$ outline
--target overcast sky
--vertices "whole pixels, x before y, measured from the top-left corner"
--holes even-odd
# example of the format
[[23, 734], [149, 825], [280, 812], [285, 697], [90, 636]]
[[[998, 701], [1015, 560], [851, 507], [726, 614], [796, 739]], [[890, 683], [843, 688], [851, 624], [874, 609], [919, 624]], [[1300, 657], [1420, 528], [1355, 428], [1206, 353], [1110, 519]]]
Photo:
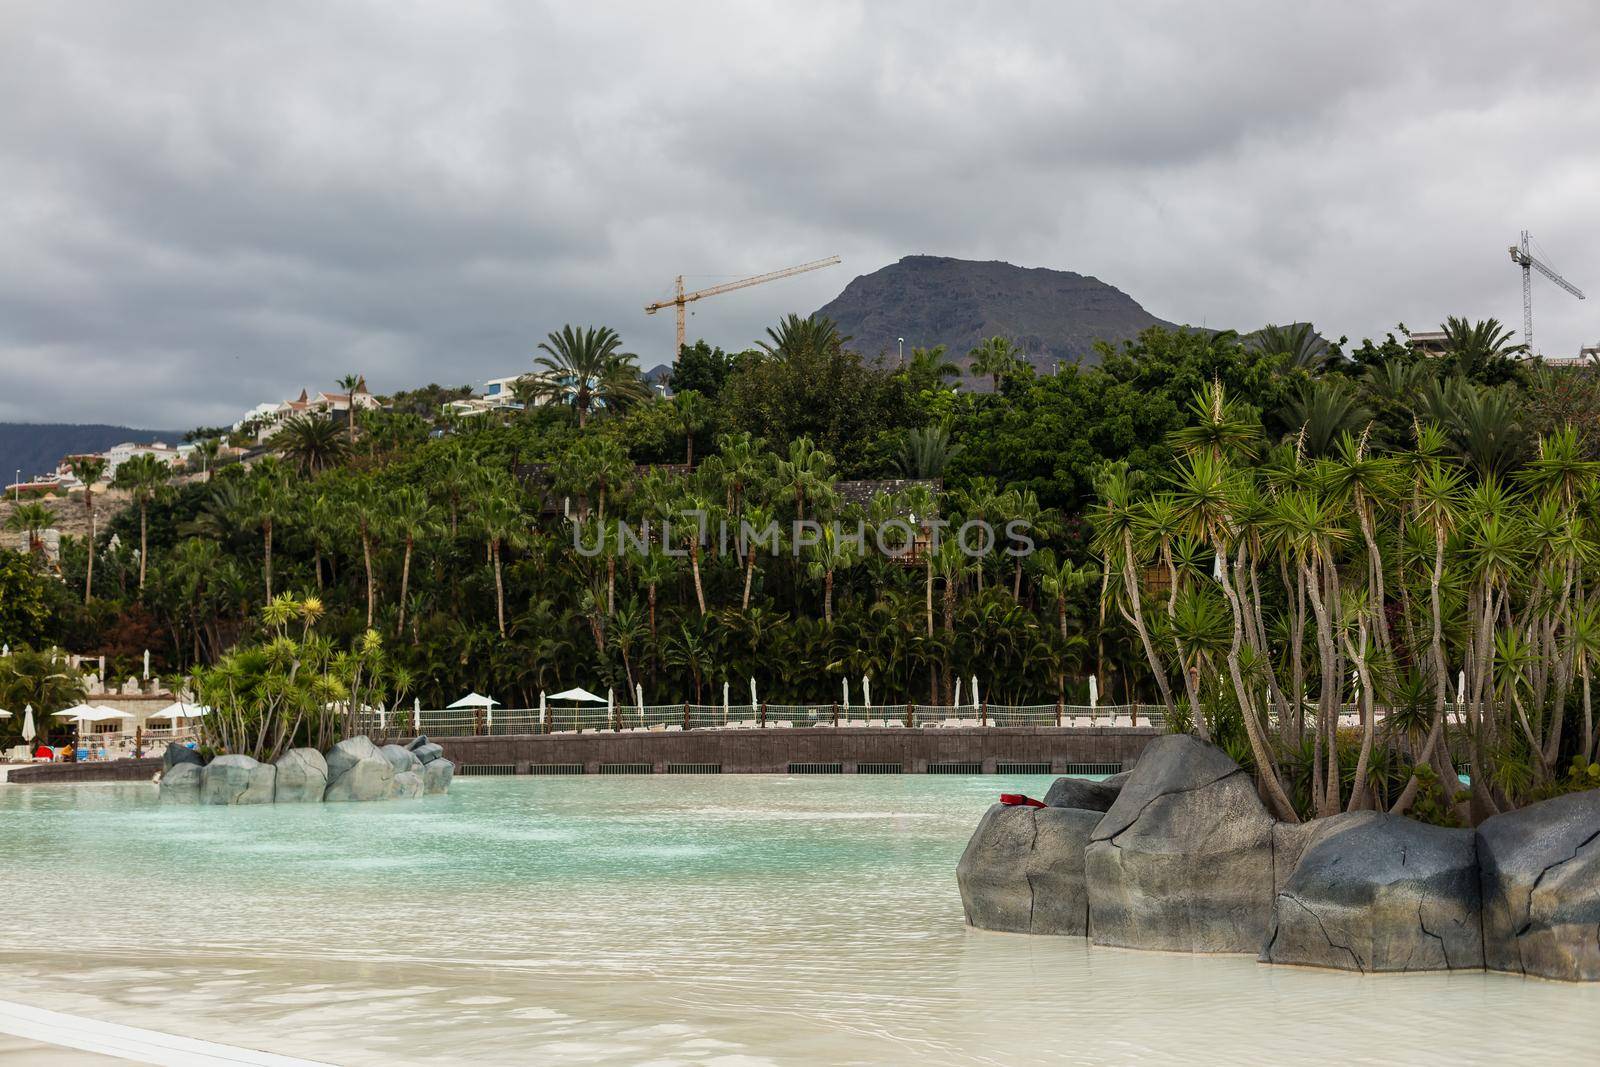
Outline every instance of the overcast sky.
[[1600, 339], [1600, 13], [1592, 0], [1533, 4], [1037, 3], [402, 3], [0, 1], [0, 421], [104, 421], [178, 429], [236, 419], [243, 410], [361, 370], [378, 392], [434, 381], [463, 384], [528, 369], [535, 342], [565, 322], [612, 324], [647, 368], [670, 357], [672, 316], [642, 314], [684, 272], [692, 287], [837, 254], [844, 265], [702, 302], [689, 334], [741, 349], [783, 312], [815, 310], [852, 279], [915, 252], [1074, 270], [1110, 281], [1165, 319], [1239, 328], [1309, 318], [1328, 336], [1431, 327], [1452, 312], [1521, 324], [1520, 283], [1505, 248], [1527, 227], [1564, 274], [1596, 295], [1584, 303], [1535, 278], [1536, 336], [1542, 351], [1564, 355]]

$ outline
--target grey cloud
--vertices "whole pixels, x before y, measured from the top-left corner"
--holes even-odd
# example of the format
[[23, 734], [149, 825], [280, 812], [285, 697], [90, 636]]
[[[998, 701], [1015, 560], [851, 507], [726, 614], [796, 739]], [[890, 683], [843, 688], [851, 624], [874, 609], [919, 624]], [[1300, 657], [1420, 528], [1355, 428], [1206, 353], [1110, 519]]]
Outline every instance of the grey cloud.
[[[0, 7], [0, 248], [0, 417], [186, 426], [229, 419], [248, 406], [361, 369], [378, 389], [474, 380], [527, 367], [536, 340], [564, 322], [610, 322], [648, 365], [669, 357], [671, 318], [641, 313], [682, 271], [694, 285], [840, 253], [846, 266], [710, 300], [697, 308], [690, 332], [742, 348], [783, 312], [817, 308], [857, 275], [915, 251], [1006, 260], [1097, 274], [1168, 319], [1247, 327], [1299, 317], [1356, 337], [1463, 313], [1520, 322], [1520, 289], [1503, 247], [1528, 226], [1577, 284], [1600, 288], [1600, 81], [1591, 72], [1600, 19], [1588, 3], [1351, 5], [1217, 4], [941, 4], [693, 5], [664, 20], [658, 6], [503, 3], [34, 3]], [[1600, 337], [1591, 306], [1536, 282], [1540, 347], [1564, 355]]]

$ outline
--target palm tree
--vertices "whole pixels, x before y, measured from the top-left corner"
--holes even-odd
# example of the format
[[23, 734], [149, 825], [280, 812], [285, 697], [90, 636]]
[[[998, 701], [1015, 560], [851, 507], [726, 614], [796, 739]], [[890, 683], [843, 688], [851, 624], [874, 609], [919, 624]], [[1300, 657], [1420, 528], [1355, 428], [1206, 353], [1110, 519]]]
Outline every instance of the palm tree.
[[1442, 327], [1445, 337], [1445, 346], [1457, 369], [1470, 378], [1480, 378], [1496, 371], [1505, 372], [1513, 363], [1516, 356], [1527, 352], [1526, 344], [1511, 344], [1515, 332], [1494, 318], [1469, 323], [1463, 318], [1450, 316]]
[[148, 560], [148, 506], [169, 481], [172, 472], [166, 463], [149, 453], [140, 453], [119, 465], [111, 483], [111, 488], [127, 490], [140, 511], [140, 556], [138, 589], [142, 592], [145, 586]]
[[94, 486], [104, 475], [107, 463], [103, 457], [84, 455], [70, 457], [68, 461], [72, 476], [84, 485], [84, 504], [87, 526], [87, 558], [84, 599], [86, 604], [92, 600], [93, 575], [96, 552], [96, 527], [94, 505]]
[[263, 571], [266, 602], [273, 600], [273, 555], [275, 526], [281, 520], [288, 518], [292, 513], [291, 507], [293, 502], [286, 482], [277, 469], [265, 468], [258, 471], [244, 500], [244, 513], [249, 523], [260, 530], [263, 541]]
[[1297, 439], [1298, 445], [1306, 455], [1319, 458], [1332, 455], [1341, 436], [1358, 431], [1371, 417], [1371, 412], [1358, 401], [1349, 389], [1333, 379], [1324, 378], [1304, 383], [1298, 394], [1291, 400], [1284, 413], [1284, 420]]
[[639, 379], [634, 354], [621, 351], [621, 338], [609, 327], [578, 329], [568, 324], [558, 333], [553, 332], [537, 347], [548, 355], [535, 359], [540, 380], [536, 394], [552, 401], [571, 405], [577, 413], [578, 424], [581, 429], [596, 406], [619, 407], [648, 397], [648, 389]]
[[790, 313], [775, 327], [767, 329], [768, 341], [757, 341], [757, 346], [770, 357], [784, 361], [806, 356], [817, 357], [828, 355], [841, 349], [852, 338], [841, 334], [833, 320], [827, 316], [815, 315], [804, 318]]
[[497, 626], [501, 637], [505, 636], [504, 590], [502, 559], [502, 547], [514, 547], [522, 541], [527, 524], [520, 507], [509, 489], [502, 487], [489, 487], [478, 497], [472, 521], [486, 542], [495, 577]]
[[944, 390], [949, 389], [948, 380], [960, 378], [962, 372], [959, 364], [948, 357], [945, 345], [939, 344], [931, 348], [913, 347], [910, 360], [900, 371], [914, 390]]
[[347, 441], [349, 446], [353, 449], [355, 441], [355, 427], [357, 411], [354, 398], [356, 394], [356, 389], [364, 387], [364, 377], [355, 373], [343, 375], [338, 381], [339, 386], [345, 391], [347, 402], [346, 419]]
[[269, 447], [294, 465], [301, 473], [309, 476], [336, 466], [349, 455], [350, 440], [332, 420], [313, 415], [303, 414], [288, 418], [268, 442]]
[[822, 578], [824, 582], [824, 622], [832, 624], [835, 578], [837, 573], [854, 565], [858, 558], [859, 542], [842, 538], [838, 526], [830, 524], [822, 528], [821, 538], [811, 551], [813, 558], [808, 565], [808, 571], [813, 579]]
[[949, 427], [945, 425], [935, 424], [908, 431], [900, 449], [898, 464], [900, 473], [907, 478], [922, 479], [933, 479], [941, 477], [949, 461], [962, 451], [962, 445], [951, 443]]
[[798, 522], [805, 517], [805, 505], [808, 500], [814, 502], [831, 494], [833, 459], [828, 453], [817, 448], [809, 437], [802, 436], [791, 441], [787, 460], [779, 460], [777, 473], [778, 481], [792, 492], [795, 500], [795, 517]]
[[397, 635], [404, 633], [407, 612], [411, 567], [416, 539], [439, 532], [441, 513], [423, 490], [415, 486], [403, 486], [389, 494], [387, 519], [391, 532], [403, 542], [402, 570], [398, 619], [396, 630]]
[[360, 482], [352, 485], [344, 501], [349, 529], [353, 530], [361, 547], [365, 573], [366, 597], [366, 629], [372, 629], [376, 608], [376, 584], [373, 566], [373, 548], [378, 538], [385, 530], [384, 522], [385, 514], [383, 499], [371, 482]]
[[1333, 356], [1329, 344], [1317, 334], [1312, 324], [1307, 322], [1287, 326], [1267, 325], [1246, 339], [1246, 348], [1265, 355], [1276, 356], [1288, 356], [1290, 368], [1314, 372], [1322, 369]]
[[679, 428], [684, 432], [686, 439], [686, 464], [692, 467], [694, 463], [694, 445], [695, 433], [706, 426], [710, 418], [709, 404], [701, 394], [694, 390], [686, 390], [675, 395], [671, 400], [673, 418]]
[[998, 335], [986, 339], [969, 351], [969, 371], [978, 376], [990, 376], [994, 393], [999, 393], [1001, 380], [1016, 372], [1024, 362], [1019, 348], [1007, 338]]
[[52, 527], [58, 518], [57, 513], [47, 505], [36, 501], [16, 505], [6, 519], [6, 528], [12, 532], [25, 533], [27, 550], [39, 555], [43, 552], [42, 530]]
[[213, 437], [196, 442], [190, 461], [191, 467], [195, 460], [199, 460], [207, 482], [211, 480], [218, 460], [221, 454], [223, 441], [219, 438]]

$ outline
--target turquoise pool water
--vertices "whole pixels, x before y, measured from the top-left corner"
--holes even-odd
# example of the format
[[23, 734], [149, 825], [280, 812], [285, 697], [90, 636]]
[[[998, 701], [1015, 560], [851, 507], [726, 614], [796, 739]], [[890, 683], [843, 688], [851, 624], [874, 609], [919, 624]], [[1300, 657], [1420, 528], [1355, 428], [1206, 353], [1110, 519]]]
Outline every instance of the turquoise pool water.
[[953, 867], [977, 818], [1000, 790], [1043, 793], [1049, 778], [924, 776], [612, 776], [458, 780], [451, 795], [412, 803], [233, 809], [157, 807], [152, 786], [0, 786], [0, 861], [7, 905], [0, 909], [0, 965], [8, 998], [131, 1024], [342, 1063], [446, 1062], [763, 1064], [767, 1063], [1286, 1062], [1312, 1050], [1339, 1063], [1490, 1062], [1529, 1055], [1571, 1060], [1594, 1056], [1586, 1021], [1600, 1005], [1600, 989], [1481, 975], [1371, 977], [1263, 967], [1243, 958], [1199, 958], [1095, 949], [1080, 941], [973, 932], [963, 926]]

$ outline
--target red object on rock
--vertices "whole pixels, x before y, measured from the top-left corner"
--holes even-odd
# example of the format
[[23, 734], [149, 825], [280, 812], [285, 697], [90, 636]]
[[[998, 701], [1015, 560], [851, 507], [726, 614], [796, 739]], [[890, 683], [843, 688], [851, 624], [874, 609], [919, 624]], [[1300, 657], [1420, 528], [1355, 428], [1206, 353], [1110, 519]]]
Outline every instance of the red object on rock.
[[1046, 806], [1042, 801], [1021, 794], [1001, 793], [1000, 798], [1000, 803], [1007, 806], [1024, 806], [1042, 808]]

